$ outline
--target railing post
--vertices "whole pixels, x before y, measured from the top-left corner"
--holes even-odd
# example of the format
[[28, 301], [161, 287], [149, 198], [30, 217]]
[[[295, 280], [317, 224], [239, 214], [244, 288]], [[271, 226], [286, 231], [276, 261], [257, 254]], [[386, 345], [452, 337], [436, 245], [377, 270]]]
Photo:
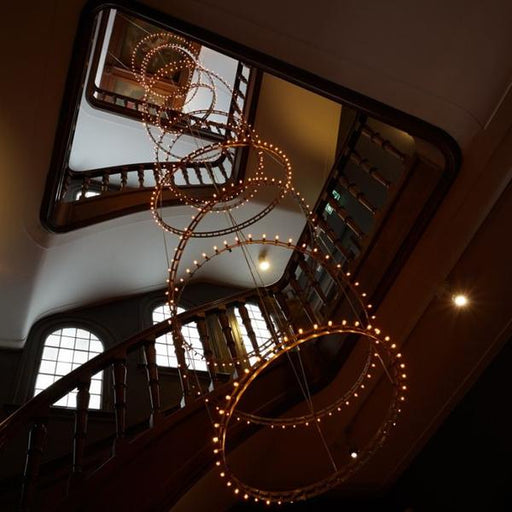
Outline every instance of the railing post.
[[101, 193], [102, 192], [107, 192], [109, 189], [109, 182], [110, 176], [108, 172], [105, 172], [102, 177]]
[[73, 443], [73, 467], [72, 465], [73, 478], [75, 478], [82, 473], [83, 457], [87, 434], [88, 411], [90, 395], [89, 391], [90, 385], [90, 378], [78, 384], [78, 391], [76, 399], [75, 425]]
[[280, 325], [280, 328], [283, 333], [293, 334], [295, 330], [294, 326], [295, 322], [294, 316], [289, 306], [287, 296], [281, 290], [276, 290], [273, 294], [278, 305], [282, 313], [278, 317], [278, 321]]
[[272, 319], [268, 311], [267, 304], [263, 298], [258, 297], [258, 305], [260, 309], [262, 315], [265, 321], [268, 331], [270, 332], [275, 344], [279, 343], [278, 334], [275, 329], [274, 322], [273, 324]]
[[117, 448], [121, 445], [125, 438], [126, 428], [126, 411], [127, 407], [126, 400], [126, 394], [127, 386], [126, 382], [127, 378], [127, 366], [126, 357], [116, 359], [113, 364], [113, 378], [114, 398], [114, 402], [116, 425], [116, 437], [114, 447]]
[[406, 159], [406, 155], [400, 151], [388, 140], [383, 138], [379, 133], [372, 130], [368, 124], [364, 124], [361, 133], [370, 139], [372, 143], [376, 144], [384, 150], [398, 159], [403, 163], [404, 163]]
[[217, 369], [215, 363], [215, 356], [211, 346], [207, 328], [205, 316], [203, 315], [197, 318], [196, 321], [197, 328], [203, 348], [204, 354], [206, 360], [210, 375], [211, 379], [211, 387], [214, 388], [216, 383], [218, 379], [217, 374]]
[[90, 184], [91, 179], [89, 176], [85, 176], [82, 183], [80, 199], [85, 199], [86, 197], [86, 193], [88, 192]]
[[140, 165], [137, 171], [138, 174], [139, 188], [144, 188], [144, 176], [145, 172], [144, 167], [143, 165]]
[[358, 187], [353, 183], [349, 182], [347, 178], [343, 175], [339, 177], [339, 181], [340, 185], [344, 188], [365, 208], [373, 215], [377, 214], [377, 209], [367, 198], [364, 193], [360, 191]]
[[28, 447], [26, 457], [21, 498], [21, 510], [28, 511], [32, 507], [43, 452], [45, 446], [47, 434], [47, 427], [48, 417], [44, 416], [35, 419], [29, 434]]
[[362, 230], [343, 207], [341, 207], [334, 197], [331, 195], [328, 196], [327, 203], [347, 226], [353, 233], [358, 239], [362, 239], [364, 234]]
[[149, 423], [150, 427], [156, 426], [161, 417], [161, 413], [160, 392], [158, 370], [156, 362], [156, 356], [155, 339], [149, 340], [144, 344], [144, 351], [146, 366], [146, 371], [148, 382], [151, 411]]
[[122, 167], [121, 170], [121, 182], [120, 189], [123, 190], [126, 188], [127, 184], [128, 175], [128, 171], [126, 167]]
[[229, 324], [229, 320], [225, 309], [219, 309], [218, 316], [221, 327], [229, 352], [234, 363], [234, 367], [238, 372], [239, 360], [236, 345], [231, 328]]
[[302, 253], [299, 255], [298, 262], [299, 266], [303, 272], [304, 272], [321, 301], [326, 305], [328, 301], [322, 289], [314, 275], [311, 268], [305, 259], [304, 255]]
[[304, 292], [295, 278], [296, 277], [291, 276], [289, 280], [290, 284], [301, 304], [312, 324], [318, 324], [319, 322], [317, 316], [304, 296]]
[[178, 364], [178, 369], [180, 377], [183, 395], [182, 405], [186, 405], [190, 400], [193, 393], [193, 386], [190, 381], [188, 368], [185, 355], [185, 350], [183, 346], [183, 336], [181, 333], [181, 326], [174, 326], [172, 338], [174, 344], [176, 357]]
[[252, 325], [245, 303], [237, 303], [237, 307], [241, 318], [244, 325], [252, 346], [257, 356], [261, 355], [260, 354], [259, 348], [256, 336], [254, 331]]
[[370, 161], [359, 154], [356, 150], [352, 150], [350, 157], [350, 161], [357, 165], [361, 170], [367, 174], [383, 187], [389, 190], [390, 182], [384, 178], [384, 176], [379, 172], [377, 167], [371, 165]]
[[64, 200], [68, 190], [71, 183], [72, 178], [71, 173], [69, 167], [66, 167], [62, 184], [62, 188], [58, 200], [62, 201]]

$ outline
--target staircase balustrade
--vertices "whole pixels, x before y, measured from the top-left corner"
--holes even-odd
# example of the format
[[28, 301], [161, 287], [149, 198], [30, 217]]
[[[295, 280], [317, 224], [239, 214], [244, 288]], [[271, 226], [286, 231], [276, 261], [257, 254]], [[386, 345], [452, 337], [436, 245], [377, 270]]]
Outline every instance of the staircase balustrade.
[[[152, 429], [166, 414], [167, 404], [161, 404], [161, 381], [156, 360], [155, 339], [173, 331], [176, 325], [185, 326], [193, 321], [197, 327], [207, 367], [207, 372], [197, 371], [189, 365], [183, 345], [173, 336], [183, 399], [182, 406], [204, 398], [208, 391], [220, 389], [228, 379], [250, 365], [250, 358], [233, 331], [228, 312], [237, 307], [255, 356], [260, 356], [260, 347], [245, 303], [251, 302], [259, 305], [268, 330], [274, 338], [285, 329], [297, 330], [329, 319], [343, 310], [345, 291], [312, 259], [295, 250], [280, 281], [264, 290], [264, 297], [253, 290], [181, 313], [170, 322], [166, 321], [149, 328], [91, 360], [58, 381], [35, 397], [0, 424], [0, 447], [5, 445], [26, 425], [31, 425], [21, 499], [22, 506], [27, 510], [33, 505], [52, 405], [72, 390], [78, 388], [72, 449], [72, 461], [69, 491], [83, 478], [86, 466], [88, 473], [98, 468], [86, 465], [89, 388], [91, 376], [99, 372], [111, 370], [115, 424], [115, 435], [112, 458], [116, 456], [130, 440], [127, 412], [130, 406], [127, 391], [130, 367], [127, 361], [131, 354], [142, 353], [150, 413], [143, 430]], [[348, 274], [357, 272], [359, 263], [371, 248], [391, 206], [398, 198], [415, 159], [406, 155], [375, 131], [365, 116], [357, 115], [339, 152], [339, 157], [314, 209], [315, 231], [307, 225], [297, 245], [328, 256]], [[121, 175], [119, 188], [128, 190], [131, 176], [136, 176], [139, 188], [144, 187], [147, 172], [153, 172], [153, 165], [138, 164], [122, 168], [84, 172], [80, 187], [83, 196], [96, 183], [102, 193], [112, 191], [113, 176]], [[362, 140], [371, 143], [373, 155], [384, 153], [393, 160], [381, 171], [366, 154]], [[368, 177], [373, 185], [368, 185], [368, 200], [359, 189], [357, 171]], [[210, 331], [212, 316], [219, 327], [219, 332], [215, 334]], [[71, 184], [77, 178], [70, 170], [65, 181]], [[207, 376], [207, 387], [200, 382], [199, 375]]]

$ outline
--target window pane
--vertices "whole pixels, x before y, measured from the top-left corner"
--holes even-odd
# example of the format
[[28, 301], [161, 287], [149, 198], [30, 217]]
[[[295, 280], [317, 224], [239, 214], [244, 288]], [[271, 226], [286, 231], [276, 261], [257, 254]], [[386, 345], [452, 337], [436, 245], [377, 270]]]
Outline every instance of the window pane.
[[89, 340], [87, 339], [77, 339], [75, 343], [75, 348], [78, 350], [88, 351], [89, 349]]
[[89, 357], [89, 353], [82, 351], [75, 351], [73, 355], [73, 362], [82, 364], [88, 361]]
[[101, 396], [99, 395], [91, 395], [90, 398], [89, 407], [92, 409], [100, 409], [101, 407]]
[[58, 360], [64, 362], [72, 362], [73, 358], [73, 350], [64, 349], [60, 349], [58, 355]]
[[49, 347], [45, 347], [43, 351], [42, 359], [47, 360], [56, 361], [57, 359], [58, 354], [58, 350], [57, 348]]
[[56, 370], [55, 374], [59, 376], [63, 376], [67, 374], [72, 370], [72, 366], [71, 363], [65, 362], [57, 362]]
[[[67, 374], [103, 351], [103, 343], [95, 336], [86, 330], [73, 328], [64, 328], [52, 333], [46, 338], [41, 361], [35, 385], [34, 395], [48, 387], [61, 377]], [[100, 408], [103, 371], [91, 378], [91, 393], [97, 398], [93, 400], [91, 395], [89, 408], [96, 409]], [[76, 389], [53, 404], [65, 407], [76, 407]]]
[[52, 361], [48, 361], [42, 360], [44, 361], [41, 361], [40, 369], [40, 373], [49, 374], [55, 374], [56, 362]]
[[74, 349], [75, 347], [75, 338], [71, 338], [66, 336], [64, 336], [61, 338], [61, 342], [60, 346], [61, 348], [70, 349]]
[[50, 335], [49, 335], [45, 343], [45, 346], [52, 346], [56, 347], [60, 346], [60, 336], [58, 335], [52, 334]]

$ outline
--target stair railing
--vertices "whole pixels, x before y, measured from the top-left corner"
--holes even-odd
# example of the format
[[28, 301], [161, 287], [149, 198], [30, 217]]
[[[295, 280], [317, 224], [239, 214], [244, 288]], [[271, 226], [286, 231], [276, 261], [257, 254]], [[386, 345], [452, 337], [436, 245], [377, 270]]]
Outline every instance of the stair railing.
[[[347, 275], [356, 271], [358, 263], [371, 249], [374, 238], [382, 227], [391, 206], [398, 199], [414, 160], [413, 154], [406, 155], [391, 142], [378, 134], [371, 120], [356, 114], [344, 136], [338, 159], [314, 209], [316, 232], [306, 226], [299, 243], [313, 251], [325, 252], [341, 265]], [[183, 348], [174, 340], [184, 404], [192, 403], [209, 390], [214, 390], [250, 363], [246, 352], [237, 341], [227, 313], [237, 307], [254, 352], [258, 354], [259, 346], [245, 304], [258, 302], [269, 331], [279, 330], [283, 324], [292, 325], [292, 330], [308, 326], [342, 314], [344, 294], [328, 274], [320, 270], [316, 260], [299, 251], [294, 251], [281, 281], [266, 289], [264, 298], [251, 291], [189, 310], [177, 316], [176, 320], [181, 326], [195, 321], [200, 337], [209, 377], [206, 389], [196, 378], [199, 373], [189, 366]], [[115, 446], [121, 446], [127, 438], [127, 355], [139, 350], [143, 355], [150, 412], [147, 428], [151, 428], [162, 419], [161, 389], [156, 354], [155, 339], [173, 331], [173, 323], [165, 321], [143, 331], [91, 360], [61, 379], [32, 399], [0, 424], [0, 447], [5, 445], [23, 426], [31, 425], [26, 457], [22, 496], [23, 507], [27, 508], [33, 499], [41, 463], [51, 405], [74, 389], [78, 389], [75, 428], [73, 438], [72, 476], [83, 472], [91, 376], [102, 371], [111, 371], [115, 422]], [[212, 336], [209, 325], [217, 323], [223, 349], [219, 352], [219, 337]], [[384, 153], [389, 158], [385, 172], [375, 164]], [[366, 157], [365, 144], [370, 144], [373, 158]], [[265, 307], [261, 300], [271, 301], [272, 308]], [[363, 290], [362, 297], [369, 296]]]

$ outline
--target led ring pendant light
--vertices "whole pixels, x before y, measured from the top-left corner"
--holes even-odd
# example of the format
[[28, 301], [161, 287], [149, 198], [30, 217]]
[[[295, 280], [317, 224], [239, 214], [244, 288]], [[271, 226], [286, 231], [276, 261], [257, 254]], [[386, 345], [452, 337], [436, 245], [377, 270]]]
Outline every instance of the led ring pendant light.
[[[315, 225], [310, 211], [292, 185], [292, 165], [282, 149], [261, 140], [244, 119], [241, 109], [234, 100], [230, 113], [217, 109], [218, 86], [233, 95], [233, 90], [218, 74], [205, 68], [197, 56], [197, 46], [180, 36], [162, 32], [148, 35], [138, 43], [132, 55], [132, 70], [145, 92], [143, 119], [148, 134], [154, 145], [157, 182], [151, 201], [151, 209], [156, 222], [165, 230], [180, 237], [169, 271], [168, 297], [174, 337], [186, 352], [195, 350], [184, 340], [179, 322], [175, 320], [178, 303], [185, 287], [201, 268], [217, 257], [235, 250], [246, 251], [253, 245], [269, 245], [300, 252], [326, 270], [353, 306], [354, 318], [340, 322], [327, 321], [308, 330], [281, 332], [263, 350], [252, 366], [246, 366], [252, 354], [246, 354], [245, 360], [234, 359], [233, 364], [239, 371], [231, 392], [215, 410], [213, 449], [220, 475], [235, 495], [269, 504], [295, 501], [318, 495], [346, 480], [368, 460], [383, 443], [396, 423], [405, 394], [405, 364], [394, 343], [380, 334], [380, 329], [371, 325], [366, 303], [333, 258], [314, 247]], [[246, 423], [264, 428], [283, 430], [315, 426], [321, 436], [320, 421], [343, 411], [367, 388], [366, 379], [372, 378], [372, 371], [381, 369], [392, 384], [392, 392], [384, 417], [373, 434], [348, 462], [312, 483], [305, 483], [289, 489], [263, 489], [244, 481], [232, 471], [226, 454], [231, 424]], [[361, 369], [350, 386], [328, 405], [314, 408], [310, 393], [303, 398], [311, 403], [311, 411], [299, 415], [274, 417], [240, 409], [243, 399], [263, 373], [279, 360], [297, 352], [301, 347], [328, 336], [354, 336], [359, 344], [366, 342], [367, 346]], [[288, 194], [297, 200], [312, 234], [312, 248], [275, 239], [257, 238], [244, 234], [243, 230], [263, 218]], [[254, 177], [227, 183], [215, 174], [213, 168], [218, 159], [239, 148], [246, 148], [256, 153], [256, 172]], [[209, 255], [203, 253], [186, 272], [186, 278], [178, 277], [185, 248], [192, 238], [217, 237], [237, 233], [234, 242], [225, 241]], [[177, 185], [177, 175], [200, 165], [209, 176], [214, 192], [210, 197], [201, 197]], [[164, 220], [162, 210], [166, 193], [195, 210], [188, 227], [181, 229]], [[260, 190], [275, 188], [275, 194], [259, 211], [238, 223], [233, 216], [232, 210], [248, 204]], [[169, 95], [158, 92], [157, 84], [165, 78], [181, 72], [188, 74], [185, 84], [177, 85]], [[228, 225], [206, 230], [198, 227], [209, 214], [223, 212], [228, 217]], [[176, 145], [185, 135], [195, 137], [199, 147], [183, 156], [177, 154]], [[201, 90], [207, 91], [210, 99], [206, 108], [184, 111]], [[200, 131], [213, 128], [224, 134], [224, 140], [204, 145]], [[282, 169], [279, 175], [269, 175], [266, 163], [269, 158]], [[165, 55], [174, 54], [173, 62], [166, 62]], [[257, 293], [265, 293], [256, 281]], [[173, 107], [178, 104], [183, 106], [177, 110]]]

